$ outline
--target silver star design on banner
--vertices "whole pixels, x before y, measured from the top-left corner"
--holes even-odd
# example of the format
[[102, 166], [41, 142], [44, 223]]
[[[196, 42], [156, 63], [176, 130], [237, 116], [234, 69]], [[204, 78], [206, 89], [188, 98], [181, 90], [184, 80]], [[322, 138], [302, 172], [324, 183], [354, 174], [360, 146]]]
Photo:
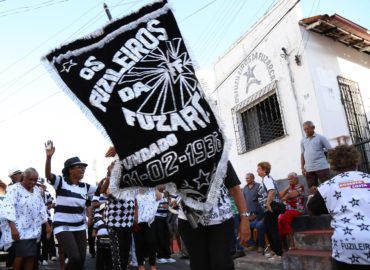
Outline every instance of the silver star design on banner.
[[77, 64], [78, 63], [74, 63], [72, 59], [70, 60], [69, 61], [62, 64], [63, 68], [60, 72], [64, 72], [69, 73], [70, 70], [72, 66], [76, 66]]
[[193, 182], [197, 183], [197, 189], [199, 190], [204, 186], [209, 186], [209, 177], [210, 173], [204, 173], [202, 169], [199, 169], [199, 174], [197, 178], [193, 179]]

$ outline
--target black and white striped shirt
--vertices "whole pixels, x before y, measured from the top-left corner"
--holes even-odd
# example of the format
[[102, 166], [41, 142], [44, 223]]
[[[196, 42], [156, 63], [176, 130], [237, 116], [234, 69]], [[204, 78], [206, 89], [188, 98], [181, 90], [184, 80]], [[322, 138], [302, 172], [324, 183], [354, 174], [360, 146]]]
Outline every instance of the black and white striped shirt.
[[53, 220], [54, 234], [57, 234], [64, 231], [78, 231], [86, 229], [86, 211], [85, 213], [86, 205], [86, 201], [88, 198], [88, 196], [93, 196], [97, 188], [98, 187], [81, 182], [77, 184], [71, 184], [66, 181], [62, 176], [54, 176], [54, 183], [52, 183], [56, 191], [56, 201], [55, 212]]

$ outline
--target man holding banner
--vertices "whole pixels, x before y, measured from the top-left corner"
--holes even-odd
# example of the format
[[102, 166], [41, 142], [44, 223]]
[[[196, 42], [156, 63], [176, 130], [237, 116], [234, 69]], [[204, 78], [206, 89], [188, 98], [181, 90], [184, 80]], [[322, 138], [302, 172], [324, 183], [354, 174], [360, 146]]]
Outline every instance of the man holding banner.
[[227, 143], [215, 116], [210, 106], [205, 99], [179, 29], [167, 1], [163, 0], [144, 7], [137, 12], [112, 22], [99, 31], [83, 39], [77, 40], [53, 50], [43, 58], [51, 74], [66, 93], [78, 104], [81, 109], [105, 136], [111, 140], [119, 157], [112, 172], [109, 189], [117, 199], [134, 198], [138, 191], [138, 187], [154, 187], [160, 184], [166, 184], [166, 190], [179, 193], [185, 206], [206, 216], [218, 203], [224, 192], [223, 184], [228, 162]]

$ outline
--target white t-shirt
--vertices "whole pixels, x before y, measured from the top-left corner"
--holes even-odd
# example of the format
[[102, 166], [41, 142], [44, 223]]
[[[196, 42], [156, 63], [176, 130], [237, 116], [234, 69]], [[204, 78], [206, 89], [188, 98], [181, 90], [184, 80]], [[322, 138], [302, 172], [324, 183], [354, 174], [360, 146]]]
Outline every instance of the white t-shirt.
[[156, 200], [156, 193], [155, 189], [151, 189], [147, 190], [142, 189], [136, 197], [138, 209], [138, 223], [145, 222], [149, 224], [149, 225], [154, 221], [157, 210], [159, 203], [160, 202]]
[[332, 256], [335, 260], [350, 264], [370, 264], [370, 175], [368, 174], [356, 171], [351, 171], [340, 174], [328, 181], [322, 184], [318, 187], [318, 191], [323, 198], [327, 208], [333, 219], [331, 225], [334, 229], [334, 233], [332, 237]]

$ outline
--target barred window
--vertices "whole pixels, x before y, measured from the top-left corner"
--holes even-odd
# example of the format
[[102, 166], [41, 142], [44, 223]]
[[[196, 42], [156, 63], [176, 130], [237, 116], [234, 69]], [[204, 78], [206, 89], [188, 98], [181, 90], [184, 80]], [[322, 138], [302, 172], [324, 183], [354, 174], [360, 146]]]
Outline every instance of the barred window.
[[277, 81], [274, 81], [238, 104], [232, 109], [234, 127], [236, 138], [238, 153], [241, 154], [259, 147], [282, 137], [286, 134], [284, 126], [283, 115], [280, 108], [277, 87]]
[[274, 94], [265, 99], [254, 106], [245, 111], [241, 113], [244, 136], [245, 144], [245, 149], [246, 151], [254, 149], [259, 147], [273, 140], [285, 135], [279, 104], [276, 93]]

